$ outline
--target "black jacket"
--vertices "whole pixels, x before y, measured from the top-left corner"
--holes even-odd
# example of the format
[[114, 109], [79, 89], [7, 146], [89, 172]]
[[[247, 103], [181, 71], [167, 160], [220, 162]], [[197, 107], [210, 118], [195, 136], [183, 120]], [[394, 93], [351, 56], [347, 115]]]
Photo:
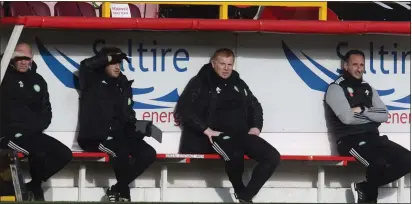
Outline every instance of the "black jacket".
[[[180, 153], [212, 153], [213, 151], [207, 136], [202, 133], [209, 127], [213, 129], [214, 124], [215, 124], [213, 120], [216, 119], [217, 108], [220, 99], [218, 85], [216, 82], [217, 75], [213, 69], [211, 63], [204, 65], [196, 76], [193, 77], [186, 86], [177, 103], [174, 113], [176, 120], [180, 123], [182, 130], [182, 135], [180, 143]], [[237, 118], [240, 124], [246, 124], [248, 127], [242, 127], [243, 129], [248, 130], [253, 127], [258, 127], [261, 131], [263, 124], [263, 111], [261, 105], [257, 99], [252, 93], [246, 83], [241, 79], [236, 71], [233, 71], [229, 80], [232, 88], [236, 90], [240, 95], [240, 103], [243, 103], [242, 108], [238, 114], [244, 116], [241, 118]], [[234, 130], [219, 129], [219, 131], [226, 132]]]
[[36, 72], [37, 66], [33, 61], [31, 69], [25, 73], [21, 73], [16, 70], [12, 64], [8, 66], [3, 80], [0, 86], [0, 137], [12, 138], [17, 136], [16, 134], [23, 136], [40, 134], [50, 125], [52, 117], [52, 113], [47, 84], [43, 77]]
[[[79, 74], [80, 87], [79, 126], [78, 144], [84, 149], [88, 149], [90, 145], [95, 146], [107, 139], [112, 130], [111, 130], [113, 123], [113, 114], [116, 114], [117, 129], [120, 129], [122, 133], [116, 136], [120, 137], [123, 136], [127, 137], [136, 136], [143, 138], [143, 136], [135, 134], [135, 125], [136, 121], [135, 114], [133, 107], [132, 90], [131, 86], [134, 81], [129, 81], [121, 72], [117, 79], [109, 79], [104, 72], [104, 68], [108, 63], [107, 56], [101, 55], [96, 55], [81, 62]], [[118, 111], [113, 111], [112, 101], [114, 97], [110, 89], [110, 80], [115, 80], [120, 92], [120, 99]]]
[[[348, 73], [344, 71], [344, 74], [332, 83], [329, 86], [325, 94], [324, 102], [326, 123], [329, 132], [338, 142], [342, 137], [351, 136], [368, 133], [376, 133], [373, 135], [379, 135], [378, 128], [382, 122], [378, 122], [388, 114], [385, 104], [381, 100], [377, 92], [366, 82], [361, 79], [355, 79]], [[362, 107], [365, 109], [360, 113], [355, 113], [350, 109], [355, 107]]]

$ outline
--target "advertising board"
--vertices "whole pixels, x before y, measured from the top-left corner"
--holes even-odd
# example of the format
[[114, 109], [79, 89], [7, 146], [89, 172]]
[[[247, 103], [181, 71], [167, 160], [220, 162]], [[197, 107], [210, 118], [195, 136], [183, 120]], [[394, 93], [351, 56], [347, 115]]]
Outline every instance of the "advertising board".
[[[84, 58], [92, 56], [103, 46], [119, 46], [129, 57], [132, 63], [122, 62], [122, 70], [129, 80], [133, 80], [134, 106], [138, 119], [151, 120], [166, 134], [180, 131], [173, 115], [173, 108], [178, 98], [189, 79], [195, 75], [205, 63], [209, 62], [211, 56], [217, 48], [226, 47], [233, 49], [237, 55], [235, 68], [247, 83], [264, 108], [264, 126], [262, 132], [265, 138], [276, 136], [288, 134], [292, 136], [298, 134], [304, 135], [326, 134], [327, 130], [324, 115], [323, 98], [328, 84], [338, 77], [342, 64], [341, 57], [350, 49], [360, 49], [366, 53], [366, 69], [364, 79], [377, 89], [390, 112], [388, 122], [382, 125], [380, 129], [382, 133], [398, 133], [405, 137], [410, 137], [410, 42], [409, 36], [359, 35], [328, 35], [266, 34], [218, 32], [175, 32], [113, 31], [75, 31], [29, 30], [24, 32], [22, 39], [33, 43], [34, 58], [38, 66], [38, 72], [48, 81], [53, 113], [52, 123], [47, 131], [52, 133], [73, 132], [77, 131], [78, 103], [78, 81], [77, 77], [79, 65]], [[162, 143], [162, 148], [169, 145]], [[179, 138], [174, 138], [176, 144]]]

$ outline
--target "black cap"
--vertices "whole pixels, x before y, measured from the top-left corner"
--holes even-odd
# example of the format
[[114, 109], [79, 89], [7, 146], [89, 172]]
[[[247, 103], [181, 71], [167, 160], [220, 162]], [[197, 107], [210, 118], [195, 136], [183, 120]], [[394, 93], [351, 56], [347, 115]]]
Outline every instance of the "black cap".
[[99, 52], [100, 54], [104, 55], [108, 56], [106, 55], [111, 55], [121, 53], [123, 53], [121, 49], [116, 47], [103, 47]]
[[103, 47], [99, 52], [100, 55], [109, 56], [116, 56], [118, 57], [113, 57], [111, 61], [109, 62], [110, 64], [121, 63], [122, 59], [124, 59], [128, 62], [130, 63], [130, 61], [127, 56], [120, 48], [114, 47]]

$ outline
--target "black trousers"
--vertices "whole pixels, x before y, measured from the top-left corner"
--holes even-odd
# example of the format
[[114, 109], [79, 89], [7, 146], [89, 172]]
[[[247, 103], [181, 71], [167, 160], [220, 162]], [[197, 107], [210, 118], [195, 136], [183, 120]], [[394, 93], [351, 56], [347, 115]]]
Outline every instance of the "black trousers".
[[[213, 137], [214, 142], [212, 146], [218, 154], [220, 154], [225, 163], [226, 172], [237, 196], [243, 199], [250, 200], [256, 195], [271, 176], [280, 162], [280, 155], [278, 151], [261, 137], [247, 134], [233, 135], [224, 133], [217, 137]], [[242, 178], [244, 170], [244, 155], [246, 155], [257, 162], [257, 164], [253, 171], [251, 179], [246, 187], [244, 184]]]
[[32, 181], [39, 184], [43, 181], [47, 181], [51, 177], [67, 165], [72, 159], [72, 151], [66, 146], [59, 141], [52, 137], [43, 133], [38, 134], [24, 135], [10, 139], [5, 138], [1, 141], [0, 146], [3, 148], [7, 147], [24, 154], [28, 159]]
[[389, 140], [387, 136], [380, 136], [376, 133], [366, 133], [364, 134], [347, 136], [338, 141], [337, 147], [340, 155], [345, 156], [353, 156], [358, 161], [366, 167], [366, 180], [363, 184], [365, 192], [370, 199], [376, 199], [378, 195], [378, 188], [389, 183], [393, 182], [411, 172], [411, 152], [405, 148]]
[[141, 138], [125, 137], [121, 137], [113, 138], [109, 137], [108, 139], [101, 143], [97, 146], [92, 146], [84, 149], [87, 151], [94, 151], [98, 150], [107, 153], [110, 157], [110, 161], [114, 171], [117, 181], [116, 188], [122, 193], [128, 193], [129, 189], [128, 185], [144, 172], [151, 164], [155, 162], [156, 158], [156, 153], [155, 149], [148, 144]]

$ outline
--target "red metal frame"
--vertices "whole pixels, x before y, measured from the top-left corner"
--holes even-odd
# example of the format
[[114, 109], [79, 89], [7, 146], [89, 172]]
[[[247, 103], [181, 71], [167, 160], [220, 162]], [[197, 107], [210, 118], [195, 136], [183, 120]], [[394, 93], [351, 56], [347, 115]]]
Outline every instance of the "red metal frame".
[[51, 17], [30, 16], [26, 17], [7, 17], [0, 19], [0, 25], [23, 25], [27, 28], [60, 29], [90, 29], [113, 30], [121, 29], [124, 30], [152, 30], [175, 31], [185, 31], [189, 30], [198, 31], [239, 31], [262, 32], [319, 34], [403, 34], [410, 35], [411, 30], [411, 26], [410, 22], [381, 22], [359, 21], [321, 21], [275, 20], [240, 20], [232, 19], [228, 20], [210, 19], [169, 19], [165, 18], [157, 19], [143, 18], [145, 19], [127, 18], [129, 19], [115, 18], [83, 17]]
[[[343, 162], [343, 165], [346, 166], [348, 162], [357, 161], [352, 157], [328, 156], [318, 156], [296, 155], [282, 155], [280, 160], [295, 161], [330, 161]], [[185, 159], [185, 163], [190, 163], [192, 159], [198, 159], [215, 160], [220, 159], [220, 155], [216, 154], [157, 154], [157, 159], [174, 159], [178, 158], [181, 159]], [[101, 152], [73, 152], [73, 158], [101, 159], [104, 159], [104, 162], [109, 162], [109, 158], [108, 154]], [[18, 157], [22, 158], [26, 157], [22, 153], [18, 153]], [[249, 159], [247, 156], [243, 157], [247, 160]]]

